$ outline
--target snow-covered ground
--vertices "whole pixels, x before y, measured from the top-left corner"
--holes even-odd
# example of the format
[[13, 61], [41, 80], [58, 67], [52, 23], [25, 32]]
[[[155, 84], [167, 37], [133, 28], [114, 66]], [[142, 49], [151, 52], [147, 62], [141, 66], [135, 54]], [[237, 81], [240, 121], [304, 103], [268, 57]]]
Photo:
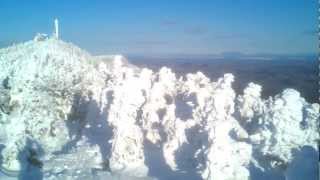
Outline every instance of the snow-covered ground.
[[1, 179], [149, 179], [170, 180], [185, 179], [196, 180], [200, 179], [211, 180], [280, 179], [313, 179], [319, 177], [317, 160], [318, 156], [317, 141], [319, 141], [319, 104], [309, 104], [295, 89], [286, 89], [281, 93], [268, 99], [261, 99], [262, 87], [252, 82], [243, 90], [243, 94], [235, 94], [232, 85], [234, 78], [232, 74], [226, 74], [222, 77], [213, 81], [200, 72], [182, 77], [177, 77], [171, 69], [164, 67], [157, 72], [144, 68], [139, 68], [132, 65], [121, 55], [95, 57], [72, 44], [61, 41], [57, 37], [49, 38], [44, 35], [39, 35], [33, 40], [0, 50], [0, 109]]

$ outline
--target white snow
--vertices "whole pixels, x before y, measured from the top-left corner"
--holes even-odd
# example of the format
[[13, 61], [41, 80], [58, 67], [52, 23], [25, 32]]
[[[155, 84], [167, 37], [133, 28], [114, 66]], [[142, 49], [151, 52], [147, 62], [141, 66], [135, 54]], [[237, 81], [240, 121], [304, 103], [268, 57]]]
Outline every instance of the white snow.
[[49, 38], [44, 35], [38, 35], [34, 40], [6, 48], [0, 50], [0, 142], [4, 147], [1, 152], [2, 158], [1, 168], [3, 172], [26, 172], [29, 166], [35, 166], [44, 179], [92, 179], [100, 177], [114, 179], [200, 179], [211, 180], [250, 179], [253, 165], [264, 173], [268, 171], [280, 171], [280, 176], [292, 177], [287, 170], [296, 157], [294, 152], [306, 146], [316, 147], [319, 136], [317, 129], [319, 125], [319, 105], [307, 103], [297, 90], [287, 89], [277, 96], [266, 100], [261, 98], [262, 87], [256, 84], [250, 83], [242, 95], [236, 95], [232, 88], [233, 74], [226, 74], [216, 81], [212, 81], [200, 72], [182, 77], [178, 77], [169, 68], [163, 67], [158, 73], [146, 68], [141, 69], [132, 65], [121, 55], [95, 57], [75, 46], [55, 38]]

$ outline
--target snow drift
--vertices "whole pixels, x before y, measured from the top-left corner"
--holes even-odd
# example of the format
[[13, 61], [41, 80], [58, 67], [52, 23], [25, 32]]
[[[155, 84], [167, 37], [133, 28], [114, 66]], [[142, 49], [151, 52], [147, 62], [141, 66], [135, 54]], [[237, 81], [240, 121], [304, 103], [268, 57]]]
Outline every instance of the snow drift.
[[73, 45], [54, 38], [48, 38], [44, 35], [38, 35], [34, 40], [6, 48], [0, 50], [0, 142], [3, 146], [1, 153], [1, 171], [8, 176], [38, 176], [44, 179], [95, 179], [99, 178], [124, 179], [168, 179], [243, 180], [252, 178], [252, 167], [264, 174], [276, 172], [278, 178], [288, 176], [288, 172], [297, 152], [306, 146], [317, 148], [319, 121], [319, 105], [306, 102], [295, 89], [286, 89], [280, 94], [268, 99], [261, 99], [260, 95], [262, 87], [251, 82], [241, 95], [236, 95], [231, 86], [235, 76], [228, 74], [213, 82], [200, 72], [182, 77], [177, 77], [170, 69], [163, 67], [158, 73], [147, 69], [140, 69], [132, 65], [121, 55], [95, 57]]

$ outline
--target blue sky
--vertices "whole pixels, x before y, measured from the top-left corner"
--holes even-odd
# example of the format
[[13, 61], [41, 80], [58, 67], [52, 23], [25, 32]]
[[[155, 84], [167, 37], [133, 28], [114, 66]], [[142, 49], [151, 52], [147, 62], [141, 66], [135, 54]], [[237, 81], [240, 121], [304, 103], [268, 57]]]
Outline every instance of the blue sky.
[[53, 28], [53, 21], [55, 17], [59, 18], [61, 36], [63, 40], [70, 41], [94, 54], [110, 54], [119, 53], [145, 55], [156, 54], [160, 55], [169, 54], [216, 54], [230, 52], [234, 52], [254, 54], [306, 54], [317, 53], [317, 0], [63, 0], [0, 0], [0, 47], [16, 42], [32, 39], [36, 32], [51, 33]]

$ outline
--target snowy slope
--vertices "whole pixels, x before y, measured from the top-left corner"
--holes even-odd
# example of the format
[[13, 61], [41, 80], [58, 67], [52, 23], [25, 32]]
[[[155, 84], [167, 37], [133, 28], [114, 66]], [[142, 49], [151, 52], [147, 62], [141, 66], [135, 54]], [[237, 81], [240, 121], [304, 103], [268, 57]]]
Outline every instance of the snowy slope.
[[[283, 178], [293, 179], [299, 175], [298, 164], [304, 159], [299, 156], [307, 148], [310, 156], [316, 156], [316, 144], [319, 139], [319, 105], [306, 102], [295, 89], [286, 89], [280, 94], [267, 100], [260, 97], [262, 89], [259, 85], [250, 83], [242, 95], [236, 95], [232, 88], [233, 74], [226, 74], [215, 82], [209, 79], [200, 72], [182, 77], [176, 77], [175, 73], [164, 66], [158, 73], [148, 69], [140, 69], [132, 65], [120, 55], [95, 57], [75, 46], [57, 39], [38, 36], [33, 40], [0, 50], [0, 143], [4, 147], [1, 152], [1, 171], [5, 176], [28, 177], [35, 179], [161, 179], [178, 179], [233, 180]], [[311, 172], [310, 177], [317, 177], [316, 161], [308, 161], [309, 169], [300, 173]]]

